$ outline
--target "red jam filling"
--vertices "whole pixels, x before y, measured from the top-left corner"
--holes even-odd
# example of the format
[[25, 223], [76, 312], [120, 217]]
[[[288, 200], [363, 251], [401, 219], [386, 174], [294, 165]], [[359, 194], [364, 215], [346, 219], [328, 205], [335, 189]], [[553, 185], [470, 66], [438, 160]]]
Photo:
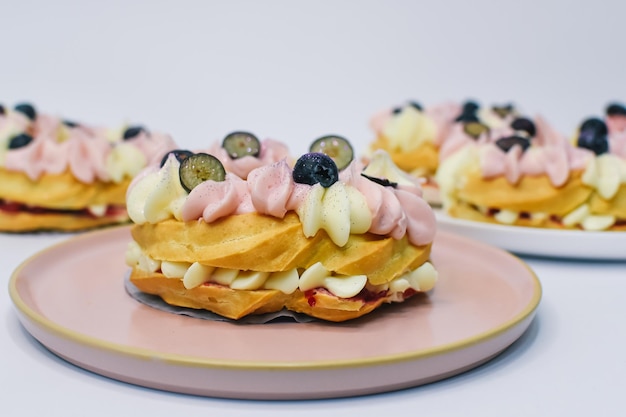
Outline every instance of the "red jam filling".
[[22, 212], [41, 215], [50, 214], [66, 214], [78, 217], [89, 217], [93, 218], [106, 217], [116, 217], [126, 213], [126, 209], [122, 206], [108, 206], [103, 216], [97, 216], [90, 212], [87, 208], [83, 209], [55, 209], [38, 206], [31, 206], [17, 202], [11, 202], [0, 199], [0, 211], [11, 214], [23, 213]]

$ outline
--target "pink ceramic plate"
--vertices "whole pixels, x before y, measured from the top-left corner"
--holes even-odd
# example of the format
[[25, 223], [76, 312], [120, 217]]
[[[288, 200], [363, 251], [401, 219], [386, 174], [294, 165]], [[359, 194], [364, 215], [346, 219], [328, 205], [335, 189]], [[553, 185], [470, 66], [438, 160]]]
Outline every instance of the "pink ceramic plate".
[[123, 281], [126, 270], [124, 255], [130, 235], [128, 226], [80, 235], [50, 248], [25, 261], [13, 274], [10, 283], [10, 294], [22, 323], [33, 336], [54, 353], [78, 366], [121, 381], [164, 390], [200, 395], [249, 399], [295, 399], [339, 397], [381, 392], [414, 386], [445, 378], [470, 369], [492, 358], [519, 338], [530, 324], [541, 297], [541, 287], [534, 273], [519, 259], [499, 249], [443, 232], [436, 237], [432, 259], [440, 274], [438, 285], [429, 296], [415, 297], [403, 304], [387, 306], [367, 317], [341, 324], [322, 323], [276, 323], [261, 325], [245, 325], [204, 320], [166, 313], [140, 304], [125, 293]]

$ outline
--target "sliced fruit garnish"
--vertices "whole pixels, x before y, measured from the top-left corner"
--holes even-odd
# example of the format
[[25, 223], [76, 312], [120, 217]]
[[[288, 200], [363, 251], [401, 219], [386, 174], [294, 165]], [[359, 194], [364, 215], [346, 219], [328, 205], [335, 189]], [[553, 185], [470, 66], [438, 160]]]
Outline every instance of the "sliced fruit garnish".
[[325, 154], [334, 160], [338, 170], [342, 170], [348, 166], [352, 161], [354, 156], [354, 152], [352, 147], [348, 140], [340, 136], [334, 135], [328, 135], [315, 140], [311, 145], [309, 151], [312, 152], [317, 152]]
[[218, 181], [224, 181], [226, 173], [222, 163], [214, 156], [204, 153], [197, 153], [189, 156], [182, 161], [179, 168], [179, 174], [181, 185], [189, 192], [201, 183], [209, 180]]

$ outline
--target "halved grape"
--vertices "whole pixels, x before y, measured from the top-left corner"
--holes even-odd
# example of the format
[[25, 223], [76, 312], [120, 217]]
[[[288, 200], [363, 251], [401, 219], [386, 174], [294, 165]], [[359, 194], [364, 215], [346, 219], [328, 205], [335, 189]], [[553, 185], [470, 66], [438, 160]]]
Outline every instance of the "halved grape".
[[218, 181], [224, 181], [226, 173], [222, 164], [215, 156], [204, 153], [197, 153], [189, 156], [182, 161], [179, 168], [179, 176], [182, 186], [189, 192], [201, 183], [209, 180]]
[[335, 163], [338, 170], [342, 170], [348, 166], [352, 161], [354, 156], [354, 152], [352, 147], [348, 140], [340, 136], [334, 135], [328, 135], [315, 140], [310, 146], [309, 151], [312, 152], [318, 152], [323, 153], [330, 157]]
[[482, 134], [489, 130], [488, 126], [485, 125], [477, 121], [470, 121], [465, 123], [463, 127], [465, 133], [472, 137], [472, 138], [476, 139]]
[[338, 181], [338, 170], [336, 165], [332, 158], [323, 153], [312, 152], [303, 155], [296, 161], [292, 174], [293, 180], [297, 183], [312, 185], [319, 183], [326, 189]]
[[28, 135], [29, 134], [22, 133], [11, 138], [8, 144], [8, 148], [11, 149], [15, 149], [23, 147], [28, 145], [33, 140], [32, 136]]
[[530, 140], [524, 137], [518, 136], [512, 135], [514, 136], [504, 137], [499, 139], [495, 142], [496, 146], [497, 146], [505, 152], [507, 152], [515, 145], [521, 146], [523, 152], [530, 147]]
[[502, 118], [504, 118], [510, 114], [514, 113], [514, 106], [511, 104], [506, 104], [504, 105], [496, 105], [492, 107], [492, 109], [496, 114]]
[[258, 157], [260, 153], [261, 147], [260, 142], [254, 134], [243, 131], [237, 131], [229, 134], [225, 137], [222, 143], [222, 147], [226, 150], [229, 156], [233, 159], [237, 159], [246, 156]]
[[194, 154], [193, 153], [192, 151], [180, 149], [175, 149], [177, 150], [172, 150], [166, 153], [163, 157], [160, 163], [160, 167], [163, 167], [168, 158], [170, 154], [173, 154], [179, 162], [181, 162], [188, 157]]

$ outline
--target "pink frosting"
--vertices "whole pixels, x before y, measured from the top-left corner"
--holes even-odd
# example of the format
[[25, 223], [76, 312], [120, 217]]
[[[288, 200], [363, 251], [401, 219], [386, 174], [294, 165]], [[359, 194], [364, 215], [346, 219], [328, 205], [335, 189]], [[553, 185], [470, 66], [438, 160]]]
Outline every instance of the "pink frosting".
[[212, 155], [219, 159], [223, 164], [226, 171], [231, 172], [244, 179], [248, 176], [251, 171], [262, 166], [271, 164], [278, 161], [289, 158], [289, 151], [287, 146], [281, 142], [270, 139], [265, 139], [260, 142], [261, 147], [260, 152], [258, 157], [250, 156], [246, 156], [236, 159], [232, 159], [221, 145], [221, 142], [214, 142], [208, 149], [203, 151]]
[[237, 176], [228, 172], [224, 181], [219, 182], [210, 180], [200, 184], [193, 189], [186, 200], [182, 208], [182, 217], [183, 221], [190, 221], [202, 218], [205, 222], [209, 223], [232, 214], [241, 214], [254, 211], [253, 207], [250, 201], [250, 193], [248, 192], [246, 182]]
[[[547, 175], [555, 187], [562, 186], [568, 179], [571, 171], [584, 169], [589, 159], [593, 157], [593, 153], [589, 150], [575, 147], [563, 136], [550, 127], [542, 117], [536, 117], [535, 122], [537, 134], [531, 146], [524, 153], [517, 144], [506, 153], [493, 143], [485, 143], [475, 146], [481, 146], [481, 157], [480, 161], [483, 177], [490, 178], [502, 175], [506, 177], [509, 182], [513, 184], [517, 183], [522, 176], [527, 175], [534, 176]], [[503, 135], [495, 135], [491, 138], [493, 142]]]
[[170, 135], [157, 132], [152, 132], [148, 133], [142, 129], [139, 134], [131, 139], [127, 140], [127, 142], [138, 148], [146, 157], [148, 164], [160, 163], [163, 156], [168, 152], [176, 148], [176, 144]]
[[[34, 182], [43, 174], [59, 174], [69, 169], [73, 176], [81, 182], [89, 184], [97, 180], [104, 181], [111, 180], [105, 165], [113, 146], [109, 140], [105, 137], [103, 129], [97, 129], [81, 125], [75, 127], [67, 128], [68, 136], [63, 142], [59, 140], [58, 132], [62, 128], [60, 119], [43, 114], [39, 114], [35, 123], [33, 141], [26, 146], [16, 149], [12, 149], [7, 152], [4, 163], [7, 170], [23, 172]], [[141, 151], [149, 162], [159, 160], [166, 152], [175, 148], [175, 143], [169, 136], [160, 134], [148, 135], [143, 131], [139, 136], [127, 141]]]
[[475, 139], [470, 136], [464, 131], [464, 127], [462, 123], [455, 123], [448, 129], [448, 136], [441, 145], [439, 152], [439, 161], [442, 162], [455, 153], [466, 146], [476, 144], [483, 144], [488, 142], [489, 138], [486, 133], [482, 134], [479, 138]]
[[462, 111], [462, 105], [455, 102], [447, 102], [426, 108], [424, 112], [428, 116], [434, 121], [437, 127], [437, 136], [434, 143], [438, 146], [441, 146], [444, 141], [448, 136], [455, 119], [457, 118]]
[[622, 158], [626, 158], [626, 116], [618, 115], [613, 116], [607, 116], [605, 121], [607, 125], [609, 136], [608, 138], [609, 142], [609, 151], [613, 154], [620, 156]]
[[409, 241], [415, 245], [427, 244], [433, 240], [436, 230], [436, 221], [434, 213], [426, 201], [421, 198], [422, 190], [416, 182], [413, 186], [405, 185], [395, 187], [384, 187], [362, 176], [358, 163], [353, 163], [341, 173], [341, 179], [345, 184], [353, 186], [364, 195], [372, 216], [372, 224], [368, 232], [381, 235], [390, 235], [395, 239], [399, 239], [408, 233]]
[[[258, 212], [282, 219], [288, 211], [298, 209], [304, 202], [311, 186], [293, 182], [292, 171], [285, 159], [274, 163], [258, 168], [249, 173], [247, 181], [229, 173], [223, 182], [206, 181], [192, 190], [182, 208], [182, 220], [189, 221], [202, 218], [207, 223], [229, 215], [253, 212]], [[413, 245], [422, 245], [432, 242], [435, 234], [435, 217], [431, 208], [421, 197], [420, 186], [384, 187], [371, 181], [360, 175], [358, 164], [354, 163], [347, 169], [342, 172], [342, 181], [357, 188], [364, 195], [373, 217], [372, 225], [369, 231], [374, 234], [389, 235], [396, 239], [400, 239], [406, 234]]]

